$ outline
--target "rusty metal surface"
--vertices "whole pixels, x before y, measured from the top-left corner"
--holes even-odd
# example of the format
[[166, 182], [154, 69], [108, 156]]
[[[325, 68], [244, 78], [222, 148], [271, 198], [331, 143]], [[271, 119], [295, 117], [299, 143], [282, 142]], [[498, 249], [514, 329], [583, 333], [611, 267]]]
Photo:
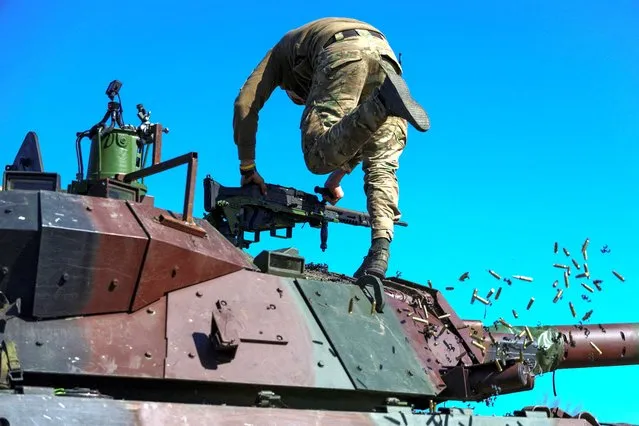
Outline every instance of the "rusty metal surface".
[[41, 191], [40, 196], [42, 230], [38, 263], [33, 315], [42, 318], [100, 313], [121, 312], [128, 310], [141, 266], [148, 239], [146, 235], [124, 201], [46, 191]]
[[[319, 366], [314, 354], [314, 343], [304, 316], [300, 315], [298, 299], [291, 296], [296, 290], [290, 279], [249, 271], [238, 271], [231, 274], [187, 288], [168, 294], [166, 378], [170, 378], [228, 382], [307, 387], [320, 385], [351, 388], [350, 382], [336, 379], [318, 383], [316, 376], [321, 374], [329, 375], [341, 368], [336, 356], [323, 357], [323, 367]], [[218, 324], [227, 336], [234, 329], [239, 340], [236, 354], [229, 361], [208, 339], [211, 329], [213, 312], [218, 310], [216, 304], [224, 306], [227, 315], [217, 314]], [[346, 376], [342, 370], [338, 378]]]
[[609, 366], [632, 365], [639, 363], [639, 330], [637, 324], [627, 323], [591, 325], [581, 327], [569, 326], [561, 326], [556, 328], [566, 336], [564, 358], [557, 368], [575, 368], [599, 366]]
[[159, 378], [163, 377], [166, 348], [165, 336], [166, 314], [166, 297], [144, 309], [131, 314], [124, 313], [88, 316], [44, 321], [26, 321], [19, 318], [12, 318], [7, 321], [4, 337], [16, 341], [22, 369], [26, 372], [37, 372], [152, 377]]
[[132, 304], [132, 310], [137, 310], [158, 299], [168, 292], [218, 277], [245, 268], [256, 269], [248, 259], [205, 220], [195, 219], [196, 224], [206, 231], [207, 235], [202, 238], [163, 225], [158, 222], [159, 215], [171, 216], [171, 213], [165, 210], [139, 204], [128, 203], [130, 207], [150, 237], [150, 241], [139, 282]]

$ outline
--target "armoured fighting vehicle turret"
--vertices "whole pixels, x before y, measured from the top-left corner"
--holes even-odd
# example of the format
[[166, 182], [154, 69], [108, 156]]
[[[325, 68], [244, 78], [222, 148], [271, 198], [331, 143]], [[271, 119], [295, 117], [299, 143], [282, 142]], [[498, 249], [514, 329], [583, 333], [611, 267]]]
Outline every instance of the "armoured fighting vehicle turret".
[[[469, 409], [440, 407], [445, 401], [473, 401], [533, 389], [538, 374], [566, 368], [639, 364], [638, 324], [607, 324], [603, 327], [565, 326], [513, 326], [503, 319], [491, 325], [461, 318], [439, 289], [399, 278], [349, 277], [310, 263], [295, 249], [264, 251], [252, 258], [245, 249], [263, 233], [288, 238], [299, 222], [318, 228], [325, 249], [329, 223], [368, 226], [368, 215], [325, 205], [317, 194], [271, 184], [266, 197], [253, 187], [228, 188], [207, 175], [203, 183], [206, 216], [193, 216], [198, 156], [194, 151], [170, 160], [162, 160], [162, 137], [168, 130], [153, 122], [143, 105], [138, 105], [139, 126], [124, 124], [119, 96], [120, 83], [114, 80], [106, 91], [110, 99], [104, 120], [77, 136], [78, 174], [65, 189], [58, 174], [44, 169], [36, 133], [29, 132], [13, 163], [6, 167], [0, 199], [0, 297], [2, 314], [0, 332], [0, 425], [44, 424], [246, 424], [531, 425], [599, 425], [588, 412], [572, 415], [555, 408], [526, 406], [508, 416], [477, 416]], [[174, 212], [157, 205], [143, 178], [186, 164], [183, 211]], [[90, 139], [88, 166], [84, 171], [83, 139]], [[472, 300], [481, 304], [487, 300], [475, 294]]]

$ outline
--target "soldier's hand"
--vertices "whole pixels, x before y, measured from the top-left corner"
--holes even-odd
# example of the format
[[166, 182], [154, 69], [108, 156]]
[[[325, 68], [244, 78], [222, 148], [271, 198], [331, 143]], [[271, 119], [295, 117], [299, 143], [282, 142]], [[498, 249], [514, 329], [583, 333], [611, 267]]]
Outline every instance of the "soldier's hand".
[[240, 185], [244, 186], [251, 183], [257, 184], [260, 188], [262, 195], [267, 195], [267, 188], [264, 180], [256, 169], [251, 174], [247, 175], [242, 175]]
[[323, 195], [323, 198], [330, 203], [334, 205], [341, 199], [344, 197], [344, 192], [341, 186], [337, 185], [339, 186], [334, 187], [330, 187], [326, 186], [326, 187], [330, 192], [332, 196]]
[[340, 184], [345, 172], [341, 170], [337, 170], [331, 174], [327, 179], [324, 186], [326, 188], [330, 191], [332, 197], [326, 196], [322, 197], [330, 203], [334, 205], [341, 199], [344, 197], [344, 192]]

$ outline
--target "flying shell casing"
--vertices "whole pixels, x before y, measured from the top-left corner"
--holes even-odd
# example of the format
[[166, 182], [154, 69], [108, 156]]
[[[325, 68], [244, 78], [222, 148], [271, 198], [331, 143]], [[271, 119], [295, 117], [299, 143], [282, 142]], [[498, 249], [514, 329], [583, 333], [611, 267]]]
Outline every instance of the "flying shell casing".
[[594, 293], [594, 291], [591, 287], [584, 283], [581, 283], [582, 286], [588, 291], [592, 293]]
[[535, 300], [534, 296], [533, 298], [532, 296], [529, 301], [527, 306], [527, 310], [529, 310], [533, 304]]
[[586, 261], [588, 260], [587, 252], [587, 250], [589, 243], [589, 238], [586, 238], [582, 246], [581, 251], [585, 262]]
[[565, 248], [563, 248], [563, 250], [564, 254], [568, 257], [570, 256], [570, 252]]
[[376, 301], [373, 301], [371, 305], [371, 309], [370, 313], [371, 315], [375, 314], [376, 310]]
[[492, 270], [488, 270], [489, 273], [498, 280], [501, 280], [501, 276], [494, 271]]
[[500, 317], [498, 321], [505, 326], [505, 327], [513, 329], [512, 328], [512, 326], [502, 318], [501, 319]]
[[517, 338], [521, 338], [522, 337], [526, 334], [526, 330], [521, 330], [521, 332], [517, 334]]
[[500, 362], [497, 358], [495, 361], [495, 364], [499, 372], [502, 372], [503, 371], [503, 367], [502, 367]]
[[571, 303], [573, 302], [569, 302], [569, 306], [573, 317], [576, 317], [576, 312], [573, 304]]
[[532, 282], [533, 280], [533, 278], [526, 276], [517, 275], [513, 275], [513, 278], [523, 281]]
[[429, 317], [428, 312], [426, 308], [423, 304], [420, 304], [420, 306], [424, 314], [424, 318], [428, 319]]
[[497, 291], [496, 295], [495, 296], [495, 300], [498, 300], [500, 296], [502, 289], [502, 287], [500, 287]]
[[353, 310], [354, 300], [353, 296], [349, 301], [348, 308], [348, 313], [351, 314], [352, 314]]
[[445, 314], [444, 314], [437, 317], [439, 319], [444, 319], [450, 317], [451, 314], [449, 313]]
[[559, 289], [556, 295], [553, 300], [553, 303], [556, 303], [561, 297], [563, 293], [563, 289]]
[[589, 276], [589, 274], [587, 273], [582, 273], [575, 276], [575, 278], [579, 279], [584, 278], [588, 278]]
[[419, 317], [411, 317], [412, 320], [426, 324], [428, 324], [430, 323], [426, 320]]
[[554, 246], [553, 250], [555, 254], [556, 253], [558, 252], [558, 242], [556, 242], [555, 241]]
[[584, 272], [588, 277], [589, 275], [589, 271], [588, 264], [586, 263], [583, 264], [584, 268]]
[[565, 287], [568, 288], [569, 288], [569, 277], [567, 272], [564, 272], [564, 277]]
[[487, 350], [486, 349], [482, 344], [474, 340], [471, 340], [471, 344], [479, 348], [483, 351]]
[[589, 342], [592, 347], [600, 354], [598, 355], [602, 355], [602, 352], [597, 346], [594, 342], [591, 341]]
[[469, 303], [473, 304], [477, 297], [478, 290], [476, 287], [473, 291], [473, 294], [471, 298], [471, 302]]
[[491, 288], [488, 293], [486, 297], [486, 299], [488, 299], [493, 295], [495, 291], [494, 288]]
[[427, 280], [427, 285], [430, 286], [428, 287], [432, 289], [433, 287], [431, 280]]
[[518, 317], [518, 315], [515, 309], [512, 309], [512, 312], [515, 319], [519, 318]]
[[471, 339], [473, 339], [478, 342], [484, 342], [485, 340], [483, 336], [478, 336], [480, 335], [473, 334], [472, 336], [471, 334]]
[[559, 281], [557, 280], [555, 280], [552, 285], [554, 289], [555, 288], [558, 286]]
[[593, 310], [590, 310], [583, 316], [582, 321], [584, 321], [588, 320], [591, 316], [593, 312]]
[[601, 291], [602, 291], [602, 286], [601, 288], [600, 282], [595, 280], [593, 283], [598, 290]]
[[580, 266], [578, 262], [577, 262], [573, 257], [572, 262], [575, 267], [575, 268], [580, 269]]
[[482, 297], [477, 295], [475, 295], [475, 299], [476, 299], [485, 304], [486, 305], [490, 305], [490, 302]]
[[612, 272], [620, 281], [624, 282], [625, 280], [625, 278], [620, 274], [614, 270]]
[[525, 325], [525, 330], [528, 337], [531, 341], [534, 341], [534, 339], [528, 327], [526, 326]]
[[553, 263], [553, 267], [561, 269], [569, 269], [569, 266], [567, 265], [555, 263], [554, 265]]

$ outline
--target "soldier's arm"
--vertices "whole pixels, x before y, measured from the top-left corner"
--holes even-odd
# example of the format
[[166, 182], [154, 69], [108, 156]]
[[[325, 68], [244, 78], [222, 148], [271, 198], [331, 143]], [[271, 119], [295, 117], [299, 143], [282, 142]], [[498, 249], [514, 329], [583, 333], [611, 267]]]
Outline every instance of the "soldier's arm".
[[277, 45], [269, 51], [250, 75], [242, 87], [234, 103], [234, 116], [233, 120], [234, 140], [238, 148], [238, 156], [243, 164], [252, 164], [255, 159], [256, 136], [258, 124], [259, 112], [275, 89], [281, 84], [282, 73]]

